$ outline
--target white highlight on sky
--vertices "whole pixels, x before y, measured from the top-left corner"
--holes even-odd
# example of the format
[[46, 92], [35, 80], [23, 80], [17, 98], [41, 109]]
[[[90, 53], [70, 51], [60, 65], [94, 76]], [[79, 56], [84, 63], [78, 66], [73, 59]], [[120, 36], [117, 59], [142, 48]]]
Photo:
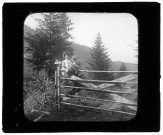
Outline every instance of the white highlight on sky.
[[[98, 31], [101, 35], [103, 44], [104, 44], [108, 51], [108, 54], [112, 61], [120, 61], [125, 62], [136, 63], [137, 59], [135, 56], [137, 53], [134, 49], [139, 45], [137, 44], [138, 38], [138, 28], [137, 19], [132, 15], [128, 13], [67, 13], [73, 23], [73, 25], [74, 29], [70, 32], [72, 34], [73, 40], [75, 43], [83, 45], [90, 47], [93, 47]], [[34, 18], [42, 18], [40, 14], [36, 13], [37, 14], [32, 14], [27, 17], [24, 23], [34, 29], [38, 26], [37, 23]]]

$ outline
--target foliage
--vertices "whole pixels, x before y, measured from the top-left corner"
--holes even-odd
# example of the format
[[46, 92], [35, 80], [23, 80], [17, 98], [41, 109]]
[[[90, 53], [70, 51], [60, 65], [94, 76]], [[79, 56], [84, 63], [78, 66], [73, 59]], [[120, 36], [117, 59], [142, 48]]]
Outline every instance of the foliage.
[[76, 76], [80, 78], [85, 79], [86, 77], [84, 73], [79, 71], [81, 68], [82, 67], [80, 59], [79, 59], [77, 56], [74, 60], [77, 66], [77, 71], [75, 75]]
[[[127, 68], [125, 63], [121, 63], [121, 67], [120, 67], [119, 71], [127, 71]], [[128, 74], [126, 73], [122, 73], [124, 72], [118, 74], [118, 78], [122, 77]]]
[[62, 105], [62, 107], [60, 111], [59, 111], [54, 108], [53, 112], [49, 115], [42, 118], [40, 121], [90, 121], [106, 121], [104, 122], [113, 121], [126, 121], [131, 120], [134, 116], [132, 115], [124, 114], [108, 111], [98, 110], [86, 108], [81, 108], [73, 106], [70, 106]]
[[26, 47], [26, 51], [32, 54], [32, 56], [27, 58], [26, 58], [28, 62], [32, 63], [34, 66], [34, 70], [41, 71], [39, 70], [44, 69], [48, 72], [48, 76], [51, 77], [52, 77], [55, 69], [54, 63], [56, 59], [61, 59], [63, 51], [69, 51], [72, 56], [73, 52], [73, 49], [70, 47], [71, 43], [71, 42], [67, 40], [72, 37], [71, 36], [69, 33], [70, 30], [72, 30], [71, 24], [72, 25], [71, 21], [66, 14], [67, 13], [44, 13], [43, 16], [44, 20], [39, 19], [35, 19], [37, 20], [39, 24], [39, 28], [37, 28], [35, 34], [32, 34], [28, 33], [28, 36], [24, 38], [27, 41], [28, 45], [28, 47]]
[[[88, 61], [89, 66], [90, 64], [90, 69], [93, 70], [108, 71], [110, 70], [111, 66], [111, 61], [107, 54], [107, 50], [104, 46], [102, 42], [102, 39], [100, 34], [99, 32], [94, 43], [94, 47], [92, 48], [91, 57]], [[112, 79], [111, 74], [107, 73], [93, 73], [92, 75], [94, 79], [101, 80], [112, 80], [113, 78]]]
[[[138, 52], [138, 47], [137, 48], [136, 46], [135, 51]], [[135, 55], [136, 58], [138, 58], [138, 55]], [[138, 41], [136, 40], [137, 45], [138, 43]]]
[[34, 109], [39, 111], [44, 110], [49, 111], [47, 110], [52, 109], [53, 105], [52, 105], [54, 101], [54, 85], [49, 79], [46, 71], [44, 70], [42, 70], [38, 72], [34, 72], [30, 74], [25, 74], [24, 79], [24, 104], [25, 112], [31, 112], [33, 108]]

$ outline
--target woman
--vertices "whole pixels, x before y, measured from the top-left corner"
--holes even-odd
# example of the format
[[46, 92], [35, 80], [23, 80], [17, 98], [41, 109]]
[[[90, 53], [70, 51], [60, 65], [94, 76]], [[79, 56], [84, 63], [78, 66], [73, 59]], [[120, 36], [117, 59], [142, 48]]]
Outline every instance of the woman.
[[[73, 75], [78, 76], [79, 72], [78, 68], [79, 68], [76, 63], [73, 57], [71, 59], [68, 54], [69, 53], [64, 53], [64, 58], [65, 58], [62, 62], [62, 67], [61, 65], [62, 72], [61, 74], [65, 77], [71, 77]], [[76, 95], [74, 94], [80, 91], [80, 89], [79, 89], [73, 88], [72, 91], [68, 92], [69, 95]], [[78, 82], [74, 81], [73, 82], [73, 86], [75, 87], [79, 87], [80, 85]], [[65, 85], [69, 83], [70, 82], [68, 82], [64, 80], [64, 81], [61, 83]]]
[[67, 76], [67, 73], [72, 64], [70, 60], [70, 58], [67, 53], [64, 53], [63, 58], [64, 56], [64, 61], [63, 59], [61, 67], [62, 71], [61, 73], [63, 76]]

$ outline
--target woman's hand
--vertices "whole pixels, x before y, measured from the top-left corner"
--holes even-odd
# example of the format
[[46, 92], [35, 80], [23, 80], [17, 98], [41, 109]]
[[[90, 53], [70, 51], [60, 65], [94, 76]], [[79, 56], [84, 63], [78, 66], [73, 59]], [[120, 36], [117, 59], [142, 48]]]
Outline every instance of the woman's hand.
[[68, 72], [68, 69], [64, 68], [60, 69], [64, 72]]

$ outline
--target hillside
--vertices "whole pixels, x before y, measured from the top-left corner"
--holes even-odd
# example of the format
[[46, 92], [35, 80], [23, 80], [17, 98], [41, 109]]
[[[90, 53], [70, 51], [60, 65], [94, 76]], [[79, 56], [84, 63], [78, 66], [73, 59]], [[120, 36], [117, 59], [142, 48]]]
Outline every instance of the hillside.
[[[113, 70], [118, 71], [119, 71], [120, 67], [122, 63], [121, 61], [115, 61], [111, 63]], [[128, 71], [137, 71], [137, 65], [132, 63], [125, 63]]]
[[[73, 42], [72, 45], [73, 50], [74, 48], [74, 55], [79, 58], [79, 62], [80, 61], [82, 66], [80, 67], [83, 69], [87, 69], [85, 68], [90, 66], [87, 63], [87, 62], [90, 57], [91, 48], [87, 47], [88, 46], [78, 44]], [[120, 67], [122, 62], [120, 61], [112, 61], [111, 64], [112, 70], [115, 71], [119, 71]], [[137, 69], [137, 65], [136, 65], [132, 63], [125, 63], [127, 68], [127, 70], [132, 71], [136, 71]], [[27, 33], [31, 33], [34, 34], [35, 32], [36, 31], [32, 29], [26, 25], [24, 27], [24, 35], [26, 38], [27, 34]], [[27, 44], [24, 40], [24, 47], [28, 45]], [[25, 64], [25, 68], [29, 65]], [[26, 51], [24, 51], [25, 53], [25, 55], [27, 55]]]
[[28, 34], [26, 33], [34, 34], [35, 32], [35, 30], [26, 25], [24, 25], [24, 36], [25, 38]]
[[87, 63], [88, 59], [90, 56], [91, 48], [90, 48], [86, 46], [74, 43], [72, 45], [73, 50], [74, 48], [74, 53], [75, 57], [79, 57], [78, 58], [81, 63], [82, 67], [80, 68], [85, 69], [87, 69], [85, 68], [89, 66]]
[[[90, 48], [86, 46], [74, 43], [73, 42], [72, 47], [74, 50], [74, 55], [77, 57], [79, 57], [79, 59], [81, 62], [83, 66], [82, 65], [82, 69], [87, 69], [85, 68], [90, 66], [87, 64], [87, 62], [90, 56], [91, 48]], [[112, 61], [111, 64], [112, 70], [115, 71], [119, 71], [120, 67], [122, 63], [121, 61]], [[137, 71], [137, 65], [132, 63], [125, 63], [128, 71]]]

